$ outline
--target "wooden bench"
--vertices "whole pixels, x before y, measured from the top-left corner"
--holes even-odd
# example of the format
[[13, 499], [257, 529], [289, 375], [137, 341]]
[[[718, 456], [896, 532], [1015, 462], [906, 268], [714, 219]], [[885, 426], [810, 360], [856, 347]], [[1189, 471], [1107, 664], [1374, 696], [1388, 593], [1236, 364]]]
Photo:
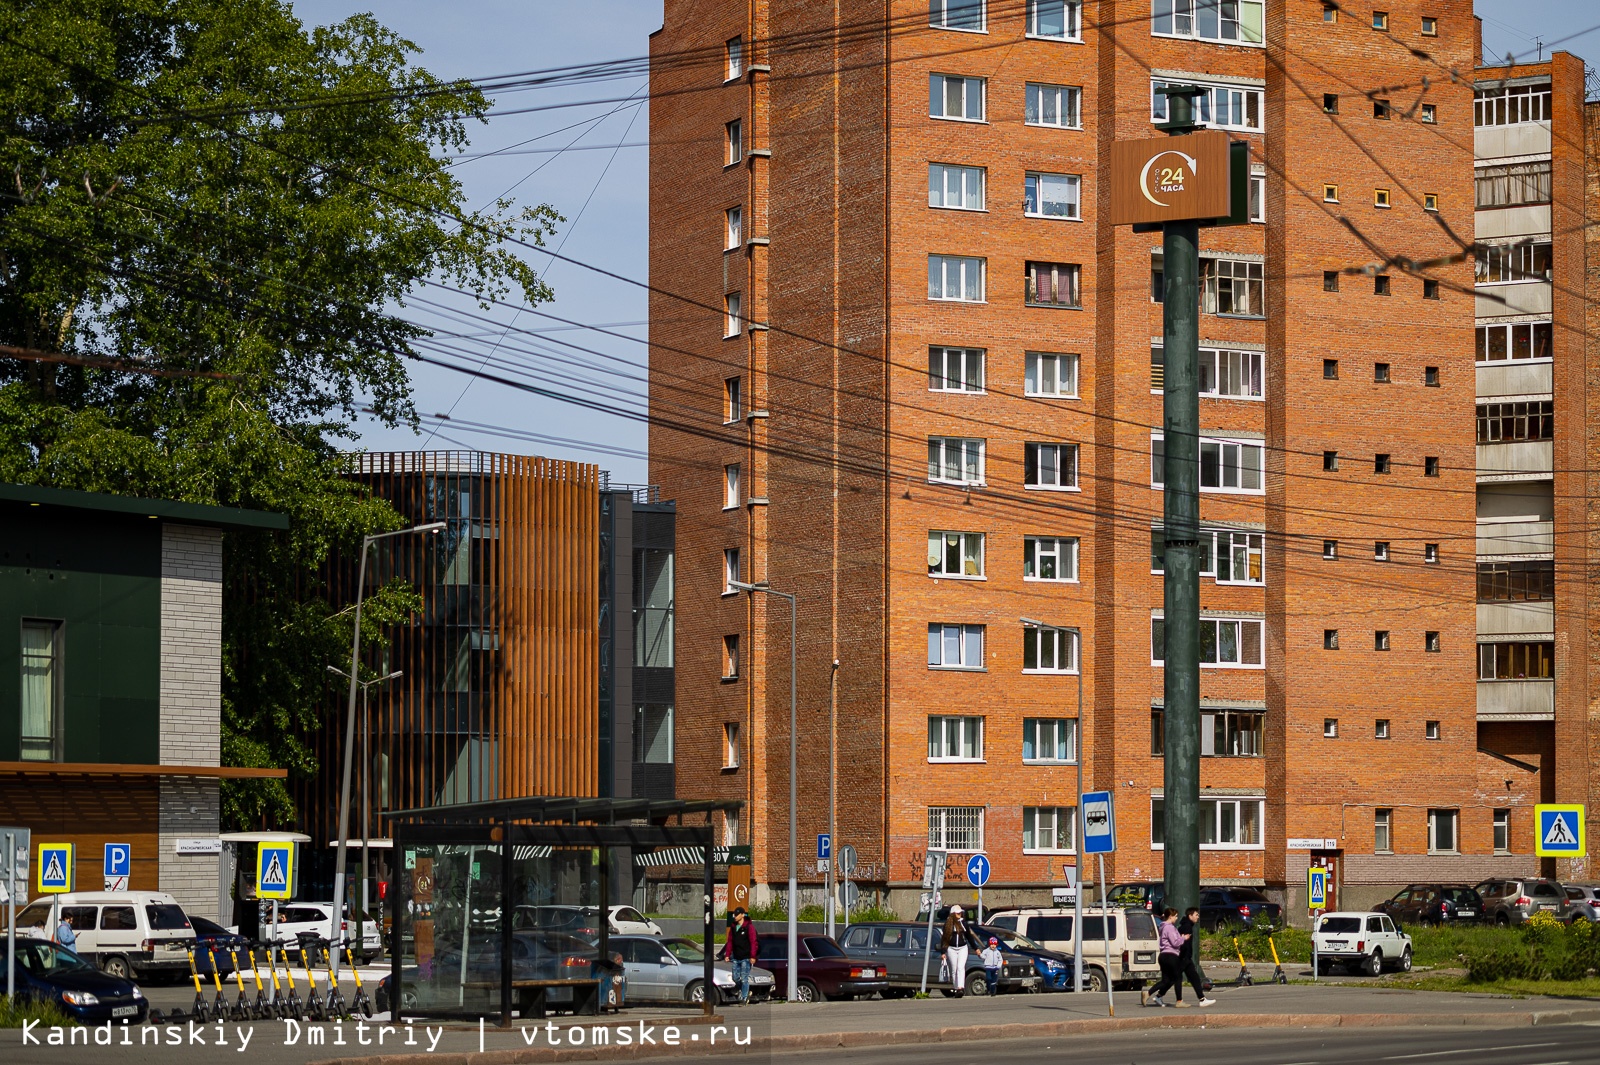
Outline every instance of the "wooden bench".
[[[543, 1018], [547, 1016], [546, 1006], [559, 1004], [548, 998], [550, 989], [572, 988], [570, 1003], [574, 1015], [596, 1015], [600, 1014], [600, 977], [571, 979], [513, 979], [511, 983], [514, 1006], [524, 1018]], [[468, 981], [465, 986], [492, 991], [497, 990], [503, 985], [498, 981]], [[568, 1005], [565, 1000], [559, 1005]]]

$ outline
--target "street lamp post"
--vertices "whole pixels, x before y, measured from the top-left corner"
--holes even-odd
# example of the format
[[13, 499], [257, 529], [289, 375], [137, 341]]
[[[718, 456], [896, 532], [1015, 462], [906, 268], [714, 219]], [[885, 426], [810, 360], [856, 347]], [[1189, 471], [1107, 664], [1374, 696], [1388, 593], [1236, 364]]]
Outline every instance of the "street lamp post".
[[[1079, 883], [1074, 886], [1074, 990], [1081, 993], [1083, 989], [1082, 925], [1083, 865], [1077, 858], [1081, 856], [1083, 775], [1083, 640], [1081, 629], [1069, 628], [1065, 630], [1074, 634], [1077, 659], [1077, 734], [1075, 738], [1075, 756], [1078, 797], [1075, 801], [1074, 851]], [[1052, 628], [1039, 620], [1023, 617], [1019, 621], [1027, 628], [1045, 629]]]
[[797, 686], [796, 682], [797, 642], [797, 601], [794, 594], [777, 591], [764, 582], [752, 583], [729, 581], [731, 587], [752, 593], [760, 592], [785, 599], [789, 602], [791, 627], [789, 763], [789, 834], [788, 859], [787, 1000], [792, 1003], [798, 999], [798, 970], [797, 953], [798, 941], [797, 918], [798, 903], [796, 850], [797, 842]]
[[[349, 687], [345, 736], [334, 891], [329, 938], [330, 944], [338, 944], [345, 889], [349, 811], [352, 773], [361, 630], [361, 609], [365, 585], [365, 575], [370, 546], [376, 541], [400, 535], [419, 533], [438, 533], [446, 527], [446, 522], [434, 522], [398, 530], [365, 536], [362, 542], [355, 607]], [[334, 950], [329, 976], [336, 988], [339, 969], [339, 952]]]
[[[357, 944], [364, 942], [364, 924], [369, 908], [368, 883], [370, 875], [369, 841], [371, 821], [370, 792], [370, 719], [369, 690], [371, 686], [401, 677], [403, 671], [396, 670], [385, 675], [361, 682], [363, 771], [362, 776], [362, 842], [361, 865], [361, 915], [358, 919]], [[328, 671], [341, 677], [349, 678], [349, 673], [329, 664]]]

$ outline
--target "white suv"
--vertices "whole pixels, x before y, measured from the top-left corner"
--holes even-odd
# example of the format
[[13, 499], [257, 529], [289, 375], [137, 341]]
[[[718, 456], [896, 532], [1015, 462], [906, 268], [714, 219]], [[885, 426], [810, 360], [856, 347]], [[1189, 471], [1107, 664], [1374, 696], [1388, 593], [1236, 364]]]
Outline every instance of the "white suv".
[[[298, 955], [298, 935], [308, 932], [325, 939], [329, 938], [332, 903], [288, 902], [279, 904], [277, 928], [271, 925], [272, 910], [269, 903], [260, 907], [259, 940], [270, 943]], [[354, 942], [354, 929], [346, 911], [337, 942], [340, 946], [349, 945], [358, 961], [364, 963], [381, 953], [382, 941], [380, 928], [376, 919], [370, 916], [362, 923], [360, 944]]]
[[1327, 975], [1336, 963], [1347, 965], [1352, 970], [1376, 977], [1387, 967], [1402, 972], [1411, 970], [1413, 953], [1411, 937], [1396, 927], [1388, 915], [1374, 912], [1328, 912], [1316, 920], [1314, 935], [1319, 975]]

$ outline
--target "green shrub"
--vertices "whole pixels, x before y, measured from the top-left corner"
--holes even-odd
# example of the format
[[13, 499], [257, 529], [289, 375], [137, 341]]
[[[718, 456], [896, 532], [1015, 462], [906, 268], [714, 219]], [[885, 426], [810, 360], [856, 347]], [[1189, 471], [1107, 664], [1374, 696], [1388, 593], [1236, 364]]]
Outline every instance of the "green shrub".
[[43, 1002], [29, 998], [14, 1000], [0, 994], [0, 1028], [21, 1028], [27, 1021], [36, 1021], [43, 1026], [67, 1025], [77, 1023], [54, 1002]]
[[893, 911], [877, 905], [859, 906], [848, 915], [848, 923], [880, 921], [900, 921], [899, 915]]

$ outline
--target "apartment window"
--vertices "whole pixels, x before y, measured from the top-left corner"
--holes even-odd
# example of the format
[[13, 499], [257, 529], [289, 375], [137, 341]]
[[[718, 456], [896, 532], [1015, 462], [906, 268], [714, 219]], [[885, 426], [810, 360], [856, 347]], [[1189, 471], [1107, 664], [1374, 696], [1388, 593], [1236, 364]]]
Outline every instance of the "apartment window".
[[1164, 351], [1161, 343], [1152, 343], [1151, 350], [1151, 390], [1155, 392], [1164, 391]]
[[1437, 36], [1438, 32], [1437, 18], [1425, 16], [1421, 18], [1420, 31], [1422, 36]]
[[1080, 267], [1076, 264], [1029, 261], [1025, 267], [1025, 303], [1030, 306], [1042, 306], [1076, 308], [1081, 306], [1079, 289]]
[[[1200, 753], [1202, 757], [1261, 757], [1263, 752], [1265, 714], [1259, 711], [1224, 710], [1202, 712], [1200, 716]], [[1164, 756], [1164, 711], [1159, 708], [1152, 708], [1152, 756]]]
[[1552, 119], [1551, 84], [1508, 86], [1476, 90], [1474, 96], [1474, 124], [1478, 127], [1548, 121]]
[[929, 348], [929, 387], [930, 391], [981, 393], [985, 387], [985, 350], [977, 348], [964, 348], [933, 346]]
[[[1263, 445], [1259, 442], [1219, 440], [1202, 438], [1200, 442], [1200, 489], [1219, 492], [1262, 493]], [[1152, 436], [1152, 487], [1164, 485], [1164, 439], [1159, 436]]]
[[930, 576], [951, 577], [982, 577], [984, 573], [984, 533], [973, 533], [932, 531], [928, 535], [928, 568]]
[[1078, 672], [1077, 651], [1077, 634], [1069, 630], [1040, 626], [1025, 626], [1023, 630], [1023, 671], [1042, 673], [1074, 673]]
[[1023, 807], [1023, 853], [1073, 853], [1076, 809], [1072, 807]]
[[1374, 11], [1372, 15], [1372, 27], [1374, 30], [1387, 31], [1389, 17], [1387, 12]]
[[1383, 362], [1374, 363], [1374, 379], [1375, 383], [1390, 383], [1390, 364]]
[[1492, 245], [1478, 245], [1474, 248], [1475, 270], [1475, 282], [1479, 285], [1528, 281], [1550, 281], [1552, 277], [1552, 243], [1548, 241], [1525, 241], [1512, 244]]
[[1326, 114], [1339, 114], [1339, 97], [1337, 94], [1325, 93], [1323, 96], [1323, 109]]
[[1324, 629], [1324, 649], [1331, 650], [1335, 650], [1339, 649], [1339, 633], [1337, 629]]
[[733, 377], [725, 380], [724, 387], [724, 417], [725, 423], [736, 423], [742, 419], [744, 413], [742, 403], [742, 381], [740, 377]]
[[1374, 852], [1379, 853], [1392, 853], [1392, 827], [1393, 813], [1392, 809], [1376, 809], [1374, 813]]
[[1436, 720], [1425, 721], [1424, 736], [1426, 740], [1435, 741], [1440, 740], [1440, 722]]
[[1426, 387], [1439, 387], [1440, 381], [1439, 368], [1435, 366], [1425, 367], [1424, 378], [1424, 383]]
[[1325, 0], [1323, 7], [1323, 22], [1331, 24], [1337, 22], [1338, 10], [1338, 5], [1330, 0]]
[[722, 677], [726, 680], [736, 679], [739, 675], [739, 635], [730, 633], [722, 638]]
[[985, 199], [985, 170], [980, 167], [933, 163], [929, 165], [929, 207], [980, 211], [984, 209]]
[[1323, 186], [1323, 198], [1324, 202], [1335, 203], [1339, 203], [1339, 192], [1337, 184], [1325, 183]]
[[[1232, 529], [1200, 528], [1199, 533], [1199, 576], [1214, 576], [1216, 584], [1264, 584], [1264, 534]], [[1163, 528], [1158, 526], [1151, 529], [1151, 549], [1152, 573], [1164, 573], [1165, 536]]]
[[982, 484], [984, 480], [984, 441], [980, 439], [934, 437], [929, 439], [928, 479], [932, 482], [960, 484]]
[[1248, 216], [1250, 221], [1254, 223], [1264, 223], [1266, 219], [1265, 210], [1266, 188], [1266, 175], [1251, 175], [1249, 180], [1248, 195]]
[[983, 759], [983, 718], [979, 716], [963, 716], [931, 715], [928, 719], [928, 761], [979, 761]]
[[726, 722], [724, 728], [724, 759], [722, 768], [731, 770], [739, 768], [741, 764], [740, 735], [740, 724], [736, 722]]
[[62, 728], [62, 622], [49, 620], [24, 619], [21, 624], [21, 649], [20, 758], [25, 761], [60, 761]]
[[723, 551], [724, 559], [724, 585], [723, 594], [733, 594], [739, 591], [733, 584], [742, 581], [740, 566], [740, 553], [738, 548], [728, 548]]
[[1544, 161], [1531, 163], [1478, 167], [1475, 172], [1476, 205], [1479, 209], [1530, 204], [1546, 204], [1551, 202], [1551, 162]]
[[1023, 738], [1022, 755], [1024, 762], [1073, 763], [1077, 757], [1077, 720], [1070, 718], [1025, 718], [1023, 724]]
[[738, 206], [729, 208], [725, 212], [725, 250], [738, 250], [742, 244], [742, 209]]
[[1430, 854], [1452, 854], [1457, 852], [1457, 832], [1458, 810], [1431, 809], [1428, 813], [1428, 848]]
[[984, 850], [984, 807], [928, 807], [928, 849], [952, 852], [976, 852]]
[[1030, 352], [1025, 354], [1025, 396], [1075, 398], [1078, 394], [1078, 372], [1080, 359], [1077, 354]]
[[1391, 295], [1391, 278], [1387, 275], [1376, 275], [1374, 278], [1374, 295], [1381, 296], [1387, 296]]
[[1438, 203], [1438, 193], [1423, 193], [1423, 207], [1425, 211], [1433, 212], [1437, 212], [1439, 208]]
[[740, 119], [726, 123], [726, 165], [735, 165], [743, 159], [742, 133], [742, 127]]
[[1375, 739], [1386, 740], [1391, 738], [1389, 719], [1377, 719], [1375, 722]]
[[1338, 372], [1339, 360], [1332, 358], [1325, 358], [1323, 361], [1323, 378], [1329, 380], [1337, 380], [1339, 376]]
[[1376, 630], [1374, 634], [1374, 650], [1386, 652], [1390, 650], [1390, 630]]
[[1203, 258], [1201, 262], [1202, 308], [1205, 313], [1259, 317], [1265, 316], [1264, 289], [1264, 263], [1230, 259]]
[[[1178, 84], [1186, 85], [1197, 84], [1204, 92], [1194, 100], [1198, 111], [1197, 120], [1213, 128], [1260, 132], [1262, 125], [1264, 88], [1256, 86], [1196, 83], [1188, 80]], [[1167, 81], [1152, 80], [1152, 121], [1159, 123], [1168, 121]]]
[[1498, 854], [1505, 854], [1510, 852], [1510, 826], [1511, 810], [1506, 807], [1492, 810], [1492, 829], [1493, 851]]
[[985, 259], [978, 257], [939, 255], [929, 255], [929, 300], [984, 302], [984, 285]]
[[633, 755], [635, 761], [646, 764], [669, 765], [674, 762], [674, 708], [669, 704], [639, 704], [634, 707], [633, 736]]
[[1323, 733], [1324, 738], [1337, 738], [1338, 734], [1338, 720], [1333, 718], [1324, 718]]
[[979, 669], [983, 667], [984, 625], [930, 623], [928, 627], [928, 663], [931, 668], [964, 669]]
[[1079, 542], [1077, 538], [1057, 537], [1024, 537], [1024, 579], [1030, 581], [1076, 581], [1078, 577], [1078, 558]]
[[1425, 103], [1420, 106], [1419, 115], [1419, 121], [1428, 124], [1436, 124], [1437, 118], [1436, 105], [1431, 103]]
[[736, 80], [743, 74], [743, 43], [741, 37], [735, 37], [726, 41], [726, 71], [725, 80]]
[[1077, 220], [1080, 216], [1080, 204], [1079, 200], [1080, 180], [1078, 175], [1030, 172], [1025, 175], [1024, 204], [1025, 216], [1032, 217]]
[[1523, 561], [1483, 562], [1477, 563], [1477, 602], [1495, 602], [1552, 601], [1555, 597], [1555, 564], [1553, 559]]
[[1262, 44], [1265, 0], [1152, 0], [1152, 33], [1157, 35], [1185, 37], [1208, 41], [1251, 44]]
[[1427, 279], [1423, 281], [1422, 290], [1422, 295], [1425, 300], [1438, 300], [1441, 298], [1440, 293], [1440, 283], [1436, 280]]
[[1439, 560], [1439, 545], [1436, 543], [1425, 543], [1423, 546], [1423, 560], [1425, 564], [1437, 564]]
[[1384, 541], [1375, 541], [1374, 546], [1374, 560], [1385, 562], [1389, 561], [1390, 555], [1390, 542]]
[[929, 11], [930, 25], [939, 28], [975, 31], [983, 31], [985, 27], [985, 0], [929, 0]]
[[1081, 0], [1027, 0], [1027, 36], [1076, 41], [1081, 39]]
[[930, 78], [930, 117], [953, 120], [984, 121], [985, 80], [981, 78], [934, 74]]
[[1424, 461], [1424, 477], [1436, 477], [1440, 476], [1440, 466], [1439, 457], [1435, 456], [1425, 456]]
[[1326, 560], [1336, 560], [1338, 556], [1338, 540], [1324, 540], [1322, 557]]
[[1476, 362], [1551, 358], [1553, 345], [1553, 326], [1551, 322], [1524, 322], [1481, 326], [1476, 329]]
[[729, 464], [724, 467], [724, 498], [723, 509], [737, 509], [741, 504], [740, 477], [740, 464]]
[[1374, 119], [1382, 121], [1387, 121], [1391, 119], [1392, 113], [1392, 109], [1390, 101], [1386, 99], [1374, 99], [1373, 104], [1373, 115]]
[[1042, 83], [1027, 83], [1025, 93], [1025, 124], [1073, 129], [1081, 129], [1081, 89], [1077, 87]]
[[1526, 641], [1522, 642], [1480, 643], [1478, 647], [1478, 681], [1541, 679], [1552, 679], [1554, 675], [1554, 642]]
[[1391, 471], [1391, 458], [1389, 454], [1383, 453], [1379, 453], [1374, 456], [1374, 474], [1389, 474]]
[[1225, 398], [1259, 399], [1263, 397], [1263, 352], [1201, 348], [1198, 354], [1198, 391], [1201, 396]]
[[1024, 459], [1024, 483], [1028, 488], [1076, 489], [1078, 485], [1078, 446], [1071, 444], [1026, 443]]
[[1390, 190], [1385, 188], [1376, 188], [1374, 191], [1374, 203], [1375, 207], [1387, 209], [1391, 207], [1390, 194]]
[[1425, 653], [1440, 653], [1441, 649], [1440, 631], [1429, 630], [1424, 633], [1424, 647]]
[[742, 301], [740, 293], [730, 293], [725, 296], [725, 339], [738, 337], [742, 332], [743, 328], [742, 311]]
[[[1202, 798], [1199, 802], [1198, 820], [1199, 842], [1202, 849], [1259, 849], [1262, 845], [1265, 800], [1261, 798]], [[1164, 798], [1156, 797], [1151, 799], [1152, 849], [1164, 849]]]
[[[1339, 292], [1339, 278], [1340, 276], [1338, 271], [1324, 271], [1323, 276], [1323, 288], [1325, 292]], [[1337, 366], [1337, 360], [1325, 360], [1325, 367], [1329, 361]]]
[[[1262, 668], [1263, 621], [1251, 619], [1201, 617], [1200, 626], [1200, 666], [1218, 668]], [[1152, 663], [1158, 665], [1164, 663], [1164, 621], [1160, 618], [1152, 618]]]

